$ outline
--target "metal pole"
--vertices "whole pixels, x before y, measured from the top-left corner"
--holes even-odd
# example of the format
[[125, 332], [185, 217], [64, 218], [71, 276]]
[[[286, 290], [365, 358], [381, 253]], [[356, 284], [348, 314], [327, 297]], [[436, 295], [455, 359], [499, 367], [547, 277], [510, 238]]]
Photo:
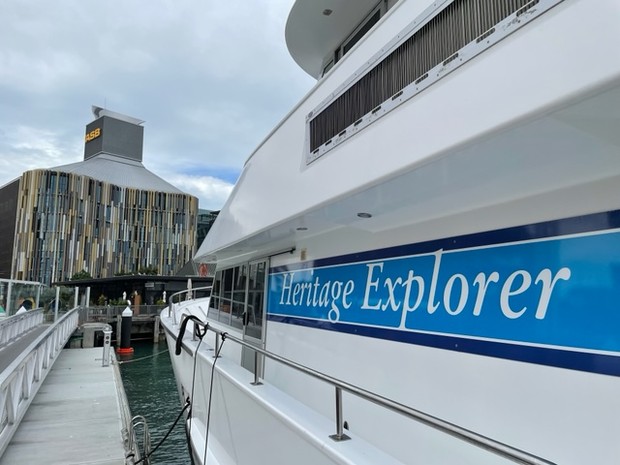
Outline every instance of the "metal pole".
[[121, 347], [121, 337], [122, 319], [122, 315], [118, 313], [117, 317], [117, 321], [116, 342], [117, 349]]
[[60, 289], [57, 285], [56, 287], [55, 303], [54, 310], [54, 321], [57, 321], [58, 317], [59, 303], [59, 299]]
[[160, 318], [157, 314], [154, 319], [154, 330], [153, 339], [155, 344], [158, 344], [159, 342], [159, 336]]
[[255, 385], [260, 385], [264, 384], [259, 380], [259, 353], [256, 351], [254, 351], [254, 380], [251, 384], [257, 386]]
[[219, 341], [220, 334], [217, 332], [215, 334], [215, 347], [213, 359], [218, 357], [218, 348], [220, 344]]
[[103, 332], [104, 336], [103, 353], [102, 367], [106, 367], [109, 366], [110, 358], [110, 351], [111, 341], [112, 329], [108, 326]]
[[40, 284], [37, 288], [36, 297], [35, 308], [39, 308], [40, 302], [41, 289], [41, 285]]
[[5, 311], [7, 316], [8, 316], [12, 314], [10, 310], [11, 309], [12, 299], [12, 281], [9, 281], [8, 285], [6, 303]]
[[343, 431], [343, 422], [342, 399], [342, 391], [340, 387], [336, 386], [335, 388], [336, 400], [336, 435], [330, 435], [330, 438], [336, 441], [341, 441], [350, 439]]
[[78, 301], [79, 291], [79, 287], [75, 286], [74, 295], [74, 308], [78, 307]]

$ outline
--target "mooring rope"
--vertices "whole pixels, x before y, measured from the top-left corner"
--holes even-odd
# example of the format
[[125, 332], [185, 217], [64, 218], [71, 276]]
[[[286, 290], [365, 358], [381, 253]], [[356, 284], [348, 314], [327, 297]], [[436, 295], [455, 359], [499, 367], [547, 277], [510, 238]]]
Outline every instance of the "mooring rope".
[[191, 404], [189, 398], [186, 398], [185, 404], [170, 428], [163, 438], [159, 442], [149, 453], [140, 459], [141, 460], [136, 461], [134, 465], [137, 465], [142, 462], [149, 463], [149, 459], [155, 452], [165, 441], [169, 436], [180, 419], [185, 411]]
[[137, 359], [129, 360], [124, 360], [118, 361], [118, 365], [123, 364], [136, 362], [151, 358], [161, 354], [169, 351], [169, 349], [166, 349], [151, 355], [142, 357]]

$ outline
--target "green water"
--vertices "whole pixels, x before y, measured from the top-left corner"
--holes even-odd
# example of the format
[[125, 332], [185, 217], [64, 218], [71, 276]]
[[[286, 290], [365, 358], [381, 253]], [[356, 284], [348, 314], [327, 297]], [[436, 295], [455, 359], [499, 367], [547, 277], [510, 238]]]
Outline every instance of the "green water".
[[[135, 353], [131, 356], [119, 357], [119, 360], [128, 362], [120, 365], [121, 373], [132, 416], [141, 415], [145, 417], [151, 433], [151, 442], [153, 449], [166, 434], [179, 414], [182, 408], [178, 395], [170, 358], [165, 341], [155, 345], [149, 342], [131, 342]], [[151, 464], [158, 465], [191, 465], [182, 418], [168, 437], [151, 458]]]

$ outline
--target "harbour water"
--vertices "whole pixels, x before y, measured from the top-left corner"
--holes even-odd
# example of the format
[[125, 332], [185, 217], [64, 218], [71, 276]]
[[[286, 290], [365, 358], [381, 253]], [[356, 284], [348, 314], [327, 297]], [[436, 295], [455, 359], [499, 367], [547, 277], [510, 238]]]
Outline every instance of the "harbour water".
[[[169, 430], [182, 409], [178, 395], [169, 353], [165, 342], [154, 344], [150, 342], [131, 342], [135, 353], [131, 356], [119, 358], [123, 362], [120, 367], [124, 385], [132, 415], [141, 415], [145, 417], [151, 433], [151, 442], [153, 449]], [[151, 465], [191, 465], [191, 460], [188, 453], [185, 433], [182, 418], [177, 424], [169, 436], [151, 458]]]

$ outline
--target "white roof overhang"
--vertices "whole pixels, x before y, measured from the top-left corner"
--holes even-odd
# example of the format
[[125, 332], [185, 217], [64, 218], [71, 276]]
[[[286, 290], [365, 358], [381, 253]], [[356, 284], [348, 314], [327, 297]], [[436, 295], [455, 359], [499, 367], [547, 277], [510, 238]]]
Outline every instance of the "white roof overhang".
[[[337, 48], [355, 29], [379, 2], [375, 0], [297, 0], [293, 6], [288, 18], [285, 31], [285, 35], [287, 46], [293, 58], [303, 70], [315, 78], [320, 78], [323, 62], [326, 55]], [[325, 14], [330, 10], [331, 14]]]

